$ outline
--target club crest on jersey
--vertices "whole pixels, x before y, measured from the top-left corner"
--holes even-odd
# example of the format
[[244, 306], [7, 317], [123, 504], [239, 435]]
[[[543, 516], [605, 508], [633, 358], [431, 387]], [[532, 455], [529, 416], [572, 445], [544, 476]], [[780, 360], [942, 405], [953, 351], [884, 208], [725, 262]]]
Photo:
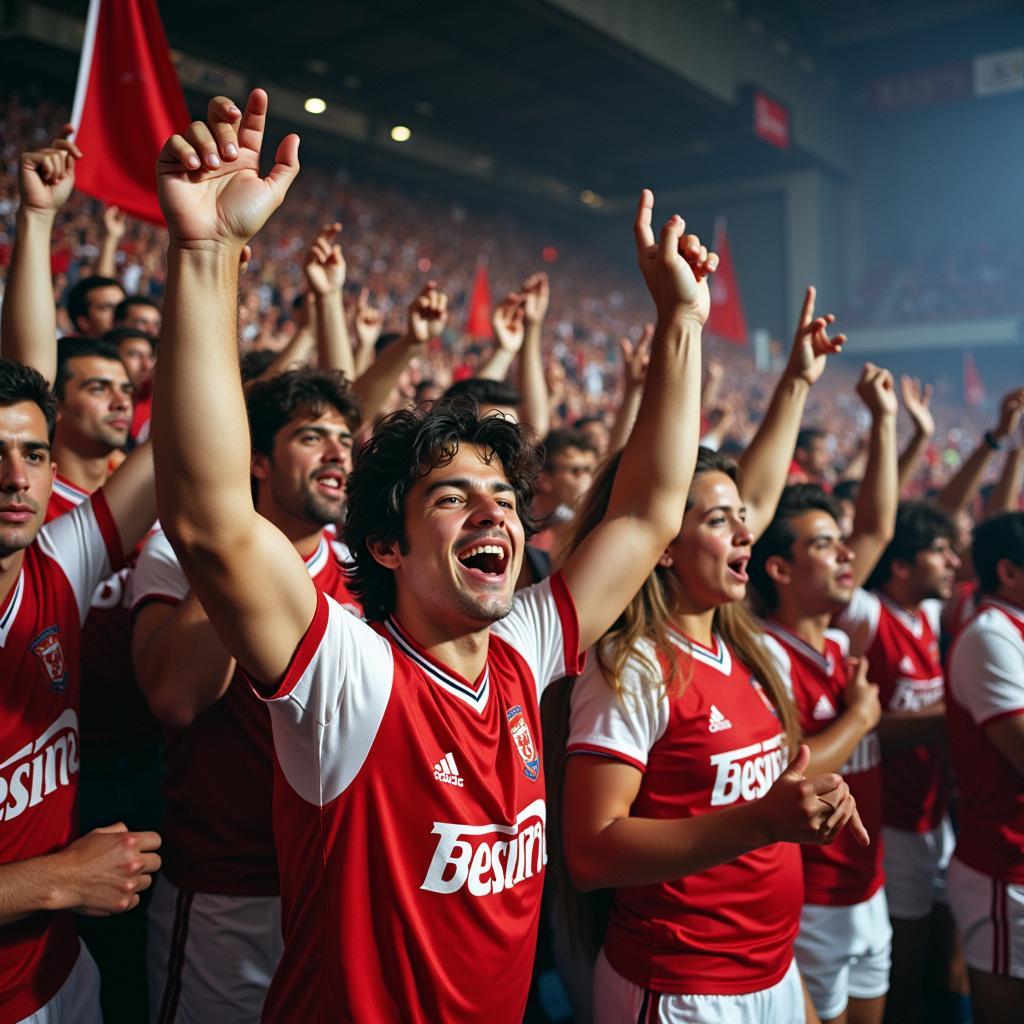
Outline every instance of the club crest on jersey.
[[506, 711], [506, 719], [509, 725], [510, 733], [516, 749], [524, 764], [524, 772], [530, 781], [536, 781], [539, 776], [540, 764], [539, 757], [521, 706], [517, 705]]
[[29, 644], [29, 648], [37, 657], [41, 670], [48, 682], [49, 689], [55, 693], [64, 693], [67, 683], [67, 674], [64, 656], [59, 637], [59, 626], [53, 625], [44, 630]]

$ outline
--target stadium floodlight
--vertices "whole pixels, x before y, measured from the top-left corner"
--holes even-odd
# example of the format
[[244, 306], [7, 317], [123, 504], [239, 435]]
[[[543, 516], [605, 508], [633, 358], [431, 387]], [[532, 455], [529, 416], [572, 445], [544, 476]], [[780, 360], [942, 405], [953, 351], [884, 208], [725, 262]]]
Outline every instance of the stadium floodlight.
[[391, 128], [390, 135], [392, 140], [400, 143], [408, 141], [411, 137], [412, 133], [411, 129], [403, 125], [396, 125]]
[[315, 97], [311, 97], [306, 99], [304, 106], [305, 111], [311, 114], [319, 115], [325, 112], [327, 104], [322, 98]]

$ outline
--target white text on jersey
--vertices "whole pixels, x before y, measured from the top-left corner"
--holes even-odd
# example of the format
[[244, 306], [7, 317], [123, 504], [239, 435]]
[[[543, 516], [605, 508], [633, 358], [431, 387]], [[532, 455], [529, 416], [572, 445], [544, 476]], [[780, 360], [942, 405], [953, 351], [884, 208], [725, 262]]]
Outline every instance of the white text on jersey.
[[716, 767], [717, 773], [710, 803], [712, 807], [732, 804], [739, 800], [750, 801], [764, 796], [785, 768], [785, 752], [781, 733], [772, 739], [710, 756], [710, 764]]
[[[489, 824], [478, 826], [470, 826], [453, 823], [435, 822], [433, 832], [440, 837], [421, 889], [442, 894], [454, 893], [466, 886], [471, 894], [479, 897], [509, 889], [540, 873], [547, 861], [545, 832], [546, 816], [545, 802], [538, 798], [520, 812], [514, 825]], [[510, 837], [493, 841], [495, 833]]]
[[36, 740], [28, 744], [0, 765], [0, 820], [12, 820], [28, 808], [38, 805], [48, 795], [61, 787], [69, 785], [73, 775], [79, 771], [77, 714], [68, 708]]

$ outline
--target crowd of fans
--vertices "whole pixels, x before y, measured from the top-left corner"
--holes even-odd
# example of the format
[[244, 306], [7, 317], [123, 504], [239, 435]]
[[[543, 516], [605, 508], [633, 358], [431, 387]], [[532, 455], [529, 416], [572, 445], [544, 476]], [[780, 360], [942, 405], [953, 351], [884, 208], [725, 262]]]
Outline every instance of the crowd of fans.
[[[0, 259], [5, 268], [0, 369], [0, 820], [0, 1024], [120, 1021], [301, 1020], [532, 1021], [961, 1022], [992, 1024], [1024, 1011], [1024, 511], [1024, 387], [1013, 387], [979, 424], [967, 424], [929, 383], [850, 357], [854, 346], [808, 285], [787, 357], [771, 375], [704, 337], [718, 257], [674, 215], [656, 231], [653, 193], [642, 191], [634, 222], [638, 281], [565, 243], [543, 271], [539, 230], [432, 194], [402, 192], [298, 163], [298, 139], [286, 136], [265, 179], [259, 173], [268, 97], [257, 88], [241, 109], [225, 98], [161, 149], [155, 173], [165, 232], [74, 193], [78, 147], [60, 131], [61, 110], [8, 97], [1, 106]], [[469, 338], [466, 308], [482, 265], [493, 288], [492, 338]]]

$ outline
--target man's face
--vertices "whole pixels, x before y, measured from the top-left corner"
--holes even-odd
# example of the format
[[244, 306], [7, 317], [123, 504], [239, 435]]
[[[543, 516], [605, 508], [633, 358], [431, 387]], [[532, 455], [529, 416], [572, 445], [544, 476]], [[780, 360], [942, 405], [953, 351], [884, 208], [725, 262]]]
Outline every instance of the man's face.
[[597, 459], [594, 452], [571, 446], [553, 456], [552, 466], [543, 472], [541, 485], [551, 496], [554, 504], [575, 507], [579, 500], [590, 488]]
[[65, 385], [64, 396], [59, 405], [57, 433], [61, 444], [87, 455], [103, 455], [123, 446], [127, 440], [132, 418], [132, 385], [122, 362], [97, 356], [81, 356], [69, 360], [70, 377]]
[[828, 440], [826, 436], [814, 436], [808, 442], [806, 446], [797, 450], [796, 455], [796, 460], [807, 473], [813, 476], [820, 477], [825, 475], [830, 465], [830, 458]]
[[786, 594], [801, 615], [814, 616], [834, 613], [850, 602], [854, 591], [853, 553], [843, 542], [839, 526], [828, 512], [815, 509], [802, 514], [790, 521], [797, 538], [793, 541], [791, 557], [783, 560], [779, 578], [774, 579], [779, 596]]
[[[260, 506], [274, 519], [282, 515], [319, 527], [341, 520], [343, 513], [346, 479], [351, 470], [353, 437], [347, 422], [337, 410], [330, 408], [317, 417], [305, 413], [294, 417], [275, 434], [272, 458], [254, 454], [252, 471], [259, 483]], [[263, 499], [264, 489], [268, 491], [267, 499]]]
[[129, 327], [142, 331], [151, 337], [158, 337], [161, 329], [162, 319], [160, 310], [153, 306], [141, 303], [132, 303], [127, 308], [124, 318], [116, 326], [123, 327]]
[[128, 338], [118, 343], [118, 352], [125, 367], [134, 389], [138, 393], [143, 394], [147, 392], [151, 383], [156, 361], [151, 342], [145, 338]]
[[918, 552], [912, 562], [904, 563], [911, 599], [916, 602], [931, 599], [947, 600], [953, 596], [957, 569], [961, 563], [949, 539], [940, 537], [924, 550]]
[[42, 524], [52, 488], [53, 472], [45, 418], [41, 409], [33, 402], [21, 402], [8, 406], [0, 406], [0, 558], [28, 547], [34, 540]]
[[122, 289], [115, 285], [106, 285], [91, 289], [86, 295], [87, 313], [78, 317], [75, 326], [81, 334], [94, 339], [99, 339], [114, 326], [114, 309], [125, 297]]
[[504, 617], [511, 610], [515, 584], [521, 565], [525, 540], [516, 505], [516, 496], [498, 459], [487, 462], [480, 446], [462, 445], [450, 462], [437, 467], [416, 483], [406, 497], [404, 507], [405, 545], [373, 546], [375, 558], [395, 572], [398, 610], [408, 607], [456, 634], [480, 629]]

